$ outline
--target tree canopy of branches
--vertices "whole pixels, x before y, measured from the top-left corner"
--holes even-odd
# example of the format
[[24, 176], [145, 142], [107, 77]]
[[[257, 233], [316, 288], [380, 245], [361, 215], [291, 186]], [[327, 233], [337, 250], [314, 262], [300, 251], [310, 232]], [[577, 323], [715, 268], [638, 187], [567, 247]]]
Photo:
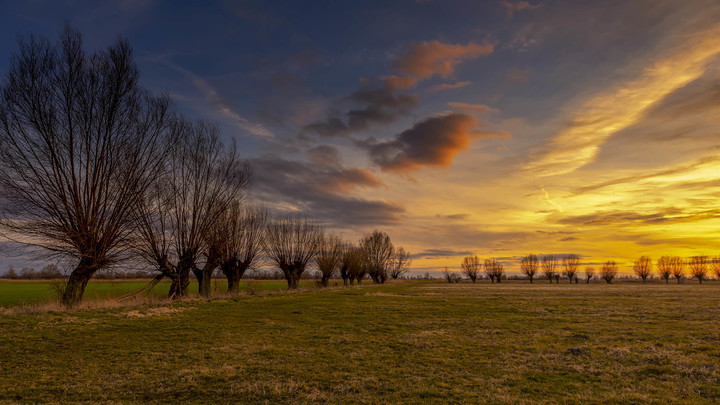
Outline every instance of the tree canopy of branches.
[[715, 276], [715, 278], [720, 280], [720, 256], [714, 256], [710, 261], [709, 265], [712, 272]]
[[690, 270], [690, 274], [693, 278], [697, 278], [701, 285], [703, 281], [706, 278], [708, 269], [708, 256], [695, 256], [691, 257], [688, 263], [688, 266]]
[[219, 258], [220, 268], [228, 282], [228, 293], [235, 294], [239, 292], [239, 283], [245, 272], [253, 265], [262, 249], [262, 245], [268, 217], [268, 210], [261, 206], [242, 206], [240, 201], [233, 201], [228, 209], [222, 213], [212, 234], [213, 247]]
[[393, 279], [397, 279], [404, 275], [408, 271], [410, 266], [412, 262], [409, 252], [405, 251], [404, 247], [400, 247], [394, 252], [393, 260], [389, 275]]
[[0, 182], [4, 229], [8, 238], [36, 248], [48, 255], [69, 258], [77, 261], [63, 294], [63, 303], [72, 307], [81, 301], [86, 284], [95, 272], [123, 260], [132, 226], [132, 204], [141, 197], [162, 169], [162, 157], [166, 148], [170, 121], [169, 100], [166, 96], [155, 97], [141, 87], [130, 44], [121, 38], [104, 50], [85, 54], [80, 33], [66, 25], [57, 44], [34, 37], [19, 40], [19, 51], [13, 56], [0, 90]]
[[661, 278], [665, 279], [666, 283], [669, 283], [669, 279], [673, 273], [672, 257], [668, 256], [662, 256], [657, 262], [657, 267], [658, 273]]
[[160, 176], [144, 199], [138, 201], [136, 208], [138, 233], [137, 250], [146, 261], [155, 266], [162, 275], [171, 279], [170, 297], [179, 298], [187, 295], [191, 270], [198, 280], [200, 294], [206, 297], [210, 295], [211, 278], [214, 271], [221, 263], [223, 246], [218, 239], [226, 237], [217, 233], [222, 219], [234, 204], [239, 204], [251, 180], [251, 171], [247, 163], [240, 160], [235, 147], [225, 148], [219, 139], [218, 127], [202, 122], [191, 122], [179, 119], [174, 126], [180, 138], [165, 158], [166, 170], [164, 175]]
[[334, 276], [342, 265], [342, 261], [344, 253], [343, 248], [343, 243], [341, 239], [335, 235], [329, 234], [324, 234], [319, 239], [316, 257], [316, 263], [321, 275], [320, 285], [327, 287], [330, 279]]
[[495, 282], [500, 283], [502, 279], [504, 272], [504, 266], [495, 258], [491, 258], [485, 260], [483, 265], [485, 272], [491, 280], [491, 282]]
[[557, 270], [558, 262], [556, 255], [549, 254], [542, 257], [541, 267], [544, 274], [552, 284], [553, 277], [554, 279], [557, 274]]
[[685, 260], [681, 257], [677, 256], [672, 256], [674, 257], [670, 257], [669, 262], [670, 269], [674, 278], [676, 278], [678, 285], [682, 279], [685, 275], [685, 268], [686, 264]]
[[478, 277], [480, 270], [480, 259], [476, 256], [468, 256], [464, 258], [461, 264], [463, 270], [463, 274], [474, 283], [475, 283]]
[[538, 272], [540, 265], [537, 255], [533, 254], [529, 254], [522, 258], [520, 264], [521, 270], [528, 278], [531, 284], [532, 284], [535, 276]]
[[607, 282], [605, 283], [611, 284], [613, 280], [617, 275], [618, 269], [616, 262], [612, 260], [605, 262], [601, 268], [601, 274], [602, 278]]
[[374, 283], [381, 284], [386, 281], [393, 265], [393, 258], [395, 254], [395, 249], [389, 236], [383, 232], [376, 230], [360, 238], [360, 247], [364, 254], [364, 259], [367, 271]]
[[642, 256], [634, 262], [633, 270], [635, 274], [643, 280], [643, 284], [652, 272], [652, 259], [647, 256]]
[[366, 275], [367, 268], [365, 262], [365, 257], [363, 251], [358, 247], [348, 243], [345, 247], [342, 260], [340, 272], [345, 284], [355, 285], [354, 284], [356, 280], [358, 284], [361, 284]]
[[577, 277], [577, 273], [580, 266], [580, 257], [575, 254], [569, 254], [563, 256], [562, 261], [565, 276], [568, 278], [570, 283]]
[[593, 277], [594, 277], [595, 271], [594, 267], [590, 266], [586, 266], [585, 268], [586, 284], [589, 284]]
[[323, 233], [322, 227], [309, 218], [289, 216], [272, 221], [268, 224], [264, 241], [264, 247], [267, 255], [278, 267], [283, 273], [287, 281], [289, 289], [297, 289], [300, 278], [309, 263], [314, 257]]

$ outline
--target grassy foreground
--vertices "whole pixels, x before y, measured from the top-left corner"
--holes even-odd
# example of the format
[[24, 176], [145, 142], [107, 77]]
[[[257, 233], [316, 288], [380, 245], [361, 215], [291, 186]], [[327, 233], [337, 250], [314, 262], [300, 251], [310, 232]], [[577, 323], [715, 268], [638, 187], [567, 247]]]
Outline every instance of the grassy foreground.
[[427, 282], [282, 293], [207, 301], [190, 301], [171, 305], [0, 317], [0, 402], [36, 402], [40, 401], [246, 403], [548, 403], [718, 403], [720, 395], [720, 285], [612, 285], [446, 284]]
[[[59, 281], [33, 280], [0, 280], [0, 307], [6, 307], [47, 302], [58, 299], [57, 288]], [[91, 280], [87, 286], [84, 297], [85, 301], [92, 301], [112, 299], [138, 290], [147, 285], [150, 280]], [[283, 280], [255, 280], [250, 282], [253, 289], [260, 290], [277, 290], [287, 288], [287, 283]], [[163, 281], [153, 288], [149, 295], [155, 297], [166, 297], [170, 287], [170, 281]], [[225, 292], [227, 288], [227, 281], [220, 279], [213, 281], [213, 289], [219, 292]], [[191, 294], [196, 294], [198, 290], [197, 281], [192, 280], [189, 289]], [[311, 280], [301, 280], [301, 286], [312, 286], [315, 282]], [[246, 290], [248, 286], [248, 280], [241, 280], [240, 285], [241, 290]]]

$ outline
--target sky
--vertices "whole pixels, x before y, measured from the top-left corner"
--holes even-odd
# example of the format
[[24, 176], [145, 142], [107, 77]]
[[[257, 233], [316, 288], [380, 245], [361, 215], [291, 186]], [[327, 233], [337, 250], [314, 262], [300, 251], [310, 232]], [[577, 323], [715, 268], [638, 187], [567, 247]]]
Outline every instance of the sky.
[[34, 34], [54, 39], [67, 21], [82, 32], [87, 50], [103, 49], [120, 36], [131, 42], [144, 86], [154, 92], [168, 92], [183, 115], [217, 122], [227, 143], [235, 142], [254, 168], [252, 197], [276, 210], [312, 216], [351, 242], [372, 229], [381, 229], [413, 254], [413, 272], [457, 270], [464, 256], [499, 257], [510, 271], [517, 271], [519, 258], [526, 254], [577, 253], [587, 265], [616, 259], [622, 272], [630, 272], [633, 260], [642, 255], [719, 255], [720, 247], [720, 2], [713, 0], [541, 0], [496, 0], [480, 1], [426, 0], [343, 2], [333, 1], [1, 1], [0, 5], [0, 74], [4, 74], [19, 37]]

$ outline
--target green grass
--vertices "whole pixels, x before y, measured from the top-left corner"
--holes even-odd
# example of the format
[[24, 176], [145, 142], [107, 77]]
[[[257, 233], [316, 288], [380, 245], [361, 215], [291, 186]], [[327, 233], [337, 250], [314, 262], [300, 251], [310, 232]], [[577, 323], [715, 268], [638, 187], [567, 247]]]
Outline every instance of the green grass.
[[[4, 280], [0, 279], [0, 307], [7, 307], [46, 302], [57, 300], [56, 286], [59, 282], [53, 281]], [[136, 291], [148, 284], [149, 280], [91, 280], [86, 287], [84, 299], [89, 301], [111, 299]], [[260, 290], [276, 290], [287, 288], [287, 283], [283, 280], [265, 280], [261, 281], [252, 281], [253, 288]], [[167, 297], [170, 285], [169, 281], [164, 281], [154, 287], [149, 295], [157, 297]], [[213, 288], [222, 292], [227, 291], [227, 282], [223, 280], [213, 280]], [[190, 286], [190, 292], [196, 294], [198, 289], [197, 282], [193, 281]], [[306, 287], [314, 285], [314, 280], [303, 280], [300, 285]], [[241, 291], [247, 288], [247, 281], [243, 280], [240, 284]]]
[[601, 403], [658, 404], [687, 403], [710, 404], [720, 402], [720, 285], [603, 284], [565, 285], [506, 283], [499, 285], [414, 282], [390, 285], [274, 293], [208, 301], [189, 301], [166, 305], [0, 317], [0, 401], [15, 402], [314, 403]]

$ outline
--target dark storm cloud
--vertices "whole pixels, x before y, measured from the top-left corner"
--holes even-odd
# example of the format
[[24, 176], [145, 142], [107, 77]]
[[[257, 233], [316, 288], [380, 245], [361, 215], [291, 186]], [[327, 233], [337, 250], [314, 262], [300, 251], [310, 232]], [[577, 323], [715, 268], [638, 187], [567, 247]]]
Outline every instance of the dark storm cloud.
[[[398, 94], [397, 90], [407, 88], [408, 82], [396, 77], [390, 77], [379, 81], [367, 82], [359, 89], [349, 95], [334, 102], [327, 117], [323, 120], [314, 122], [303, 127], [303, 131], [326, 137], [335, 137], [361, 131], [368, 129], [371, 125], [392, 123], [400, 117], [406, 114], [417, 105], [418, 99], [417, 95], [403, 94]], [[346, 113], [340, 113], [346, 104], [352, 106]]]
[[405, 210], [397, 203], [379, 200], [370, 200], [349, 196], [348, 193], [360, 188], [374, 188], [383, 186], [382, 182], [369, 171], [362, 169], [286, 160], [273, 156], [250, 159], [255, 173], [254, 191], [265, 201], [272, 202], [278, 205], [290, 206], [308, 215], [337, 226], [349, 225], [384, 224], [396, 223]]

